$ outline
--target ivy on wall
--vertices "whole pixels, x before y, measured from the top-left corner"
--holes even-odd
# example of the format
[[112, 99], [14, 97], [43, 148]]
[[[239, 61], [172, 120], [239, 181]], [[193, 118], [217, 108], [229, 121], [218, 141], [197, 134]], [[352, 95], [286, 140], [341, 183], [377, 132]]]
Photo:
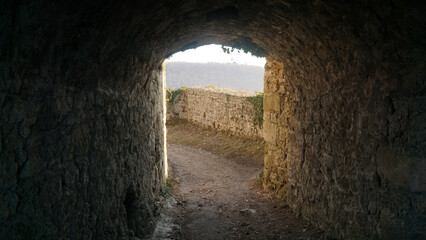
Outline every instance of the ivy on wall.
[[261, 129], [263, 125], [263, 103], [264, 93], [262, 92], [256, 92], [256, 95], [251, 97], [247, 97], [247, 100], [253, 105], [254, 113], [253, 121], [257, 127], [258, 125]]

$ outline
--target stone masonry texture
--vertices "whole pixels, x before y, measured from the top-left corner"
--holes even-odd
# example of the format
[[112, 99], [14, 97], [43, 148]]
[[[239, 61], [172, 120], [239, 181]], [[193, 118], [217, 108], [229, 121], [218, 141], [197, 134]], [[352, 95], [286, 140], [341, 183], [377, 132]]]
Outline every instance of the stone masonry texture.
[[[8, 94], [2, 98], [2, 146], [0, 162], [2, 168], [0, 214], [1, 220], [0, 239], [54, 239], [58, 236], [66, 236], [70, 239], [117, 239], [127, 236], [144, 235], [154, 227], [153, 218], [157, 213], [155, 208], [156, 196], [160, 190], [163, 173], [161, 105], [157, 103], [162, 101], [162, 93], [154, 90], [160, 87], [161, 74], [153, 72], [148, 92], [139, 84], [134, 85], [132, 90], [120, 92], [109, 89], [98, 88], [90, 90], [56, 86], [52, 90], [47, 86], [33, 85], [29, 91], [30, 96], [21, 97], [14, 94]], [[141, 109], [150, 109], [150, 114], [146, 116]], [[150, 101], [144, 100], [143, 95], [150, 97]]]
[[426, 205], [426, 80], [426, 1], [379, 1], [297, 0], [241, 0], [123, 1], [101, 0], [52, 1], [45, 0], [29, 1], [0, 0], [0, 182], [0, 239], [121, 239], [142, 238], [152, 230], [164, 179], [162, 61], [173, 53], [211, 43], [239, 46], [269, 58], [265, 71], [264, 126], [263, 133], [268, 146], [265, 156], [264, 185], [288, 202], [293, 210], [334, 237], [344, 239], [425, 239]]
[[[424, 229], [424, 216], [425, 206], [424, 197], [421, 193], [425, 191], [425, 167], [424, 158], [419, 157], [419, 150], [410, 152], [409, 149], [398, 150], [399, 140], [408, 143], [411, 137], [416, 138], [416, 133], [407, 133], [400, 129], [407, 124], [406, 109], [396, 107], [407, 104], [408, 99], [391, 100], [382, 98], [380, 92], [374, 93], [373, 84], [367, 81], [363, 86], [351, 87], [346, 85], [340, 86], [336, 83], [332, 88], [316, 96], [311, 95], [304, 97], [294, 85], [298, 80], [292, 81], [285, 73], [285, 65], [280, 62], [268, 60], [265, 68], [264, 127], [264, 138], [266, 142], [263, 176], [264, 187], [274, 191], [290, 204], [291, 208], [328, 232], [334, 232], [336, 237], [352, 239], [403, 239], [407, 238], [418, 239]], [[404, 228], [420, 232], [407, 234]], [[395, 137], [396, 131], [403, 135]], [[407, 151], [408, 156], [398, 151]]]
[[191, 87], [184, 90], [178, 98], [177, 102], [170, 106], [167, 114], [170, 119], [175, 117], [185, 119], [198, 124], [220, 130], [228, 131], [233, 134], [245, 137], [262, 138], [262, 127], [255, 120], [255, 114], [253, 104], [249, 102], [248, 97], [253, 97], [254, 94], [214, 88], [209, 88]]

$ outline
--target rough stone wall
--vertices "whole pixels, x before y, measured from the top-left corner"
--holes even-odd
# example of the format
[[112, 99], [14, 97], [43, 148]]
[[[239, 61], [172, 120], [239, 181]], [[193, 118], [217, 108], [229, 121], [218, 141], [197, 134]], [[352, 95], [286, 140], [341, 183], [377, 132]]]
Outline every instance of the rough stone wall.
[[286, 156], [288, 152], [289, 139], [288, 135], [289, 122], [291, 119], [290, 109], [291, 97], [288, 91], [288, 83], [286, 83], [283, 77], [283, 63], [267, 59], [264, 76], [264, 107], [263, 135], [266, 143], [265, 152], [263, 176], [264, 184], [266, 188], [274, 190], [279, 193], [284, 194], [287, 189], [285, 187], [289, 180], [288, 172], [286, 162]]
[[140, 84], [134, 85], [132, 90], [117, 91], [113, 89], [96, 88], [91, 90], [56, 85], [54, 90], [39, 81], [36, 86], [31, 83], [31, 94], [27, 97], [16, 95], [25, 84], [3, 86], [0, 101], [2, 107], [0, 123], [1, 129], [0, 165], [2, 170], [0, 181], [0, 239], [56, 239], [57, 235], [72, 239], [117, 239], [133, 235], [142, 236], [153, 227], [153, 220], [157, 213], [155, 207], [163, 176], [162, 128], [163, 124], [161, 103], [163, 96], [162, 91], [152, 91], [152, 89], [161, 89], [162, 83], [161, 75], [158, 71], [154, 71], [147, 90]]
[[115, 51], [105, 49], [106, 35], [108, 30], [98, 31], [93, 19], [102, 22], [106, 19], [93, 13], [102, 11], [95, 1], [70, 3], [45, 1], [32, 2], [2, 1], [0, 9], [1, 32], [0, 43], [0, 239], [128, 239], [133, 236], [143, 236], [153, 228], [161, 188], [164, 181], [163, 145], [163, 97], [161, 68], [150, 67], [129, 49], [113, 47]]
[[190, 87], [192, 88], [186, 88], [179, 97], [179, 101], [174, 104], [170, 110], [170, 116], [182, 118], [204, 126], [220, 130], [229, 131], [237, 135], [248, 137], [262, 137], [262, 128], [255, 121], [255, 115], [252, 103], [247, 100], [248, 96], [253, 98], [254, 94], [229, 90], [210, 88]]
[[[2, 112], [2, 145], [1, 162], [3, 169], [1, 189], [1, 228], [0, 235], [3, 239], [40, 238], [52, 239], [56, 236], [66, 236], [72, 239], [90, 239], [95, 236], [108, 239], [119, 238], [134, 234], [141, 235], [153, 227], [155, 197], [160, 189], [163, 165], [162, 146], [162, 120], [158, 118], [162, 110], [159, 105], [147, 103], [142, 96], [150, 96], [139, 84], [131, 91], [118, 92], [111, 89], [80, 90], [68, 87], [60, 89], [56, 88], [54, 93], [40, 89], [33, 90], [38, 99], [23, 99], [11, 94], [1, 94]], [[161, 81], [158, 73], [154, 73], [150, 88], [157, 88]], [[152, 92], [150, 97], [160, 103], [162, 96], [161, 92]], [[148, 132], [146, 128], [156, 129], [158, 132]], [[13, 115], [20, 111], [19, 118]], [[144, 111], [150, 109], [150, 116]]]
[[[357, 85], [345, 85], [335, 84], [330, 90], [323, 86], [321, 94], [313, 95], [314, 91], [304, 92], [298, 86], [300, 80], [290, 75], [282, 62], [269, 60], [265, 66], [264, 127], [264, 138], [267, 144], [266, 148], [264, 176], [264, 186], [275, 191], [287, 201], [293, 209], [315, 224], [338, 237], [352, 239], [421, 239], [424, 233], [424, 220], [425, 198], [422, 194], [425, 190], [425, 160], [421, 158], [422, 152], [411, 148], [411, 141], [419, 141], [422, 137], [413, 132], [405, 132], [408, 124], [422, 114], [423, 110], [415, 103], [419, 100], [415, 97], [395, 97], [382, 92], [389, 90], [384, 82], [377, 82], [376, 78], [383, 78], [386, 72], [376, 72], [377, 76]], [[405, 148], [396, 147], [395, 143], [401, 141], [406, 142]], [[410, 114], [414, 115], [411, 120]]]
[[[143, 236], [154, 227], [154, 218], [157, 213], [156, 203], [164, 180], [163, 91], [162, 69], [149, 69], [130, 54], [117, 58], [105, 54], [101, 55], [108, 61], [101, 62], [99, 54], [91, 41], [74, 39], [72, 33], [77, 31], [80, 38], [88, 37], [86, 30], [72, 28], [65, 13], [59, 17], [54, 14], [65, 10], [55, 4], [21, 5], [14, 1], [2, 6], [0, 14], [2, 35], [0, 42], [0, 107], [0, 239], [127, 239], [132, 236]], [[144, 70], [145, 76], [139, 73]]]

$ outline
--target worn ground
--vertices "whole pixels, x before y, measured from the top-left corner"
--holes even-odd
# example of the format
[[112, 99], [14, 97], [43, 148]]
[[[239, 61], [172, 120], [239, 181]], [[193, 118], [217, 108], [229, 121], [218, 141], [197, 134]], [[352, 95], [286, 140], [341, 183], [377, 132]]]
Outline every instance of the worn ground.
[[263, 139], [257, 138], [245, 138], [233, 135], [231, 132], [219, 131], [201, 126], [187, 121], [183, 119], [175, 119], [168, 122], [167, 127], [167, 143], [173, 143], [196, 147], [229, 159], [233, 161], [241, 163], [258, 164], [259, 166], [263, 166], [263, 160], [265, 143]]
[[[262, 159], [252, 159], [256, 152], [249, 154], [254, 151], [262, 151], [262, 149], [255, 150], [257, 145], [251, 145], [243, 152], [250, 161], [243, 162], [240, 158], [223, 157], [197, 147], [173, 143], [168, 143], [168, 156], [171, 173], [169, 185], [172, 186], [172, 193], [164, 209], [163, 214], [152, 239], [325, 239], [324, 234], [319, 230], [311, 226], [304, 220], [295, 216], [285, 203], [276, 199], [270, 192], [264, 192], [258, 183], [258, 177], [262, 167]], [[180, 129], [169, 126], [169, 135], [172, 142], [175, 137], [182, 138], [198, 138], [197, 145], [204, 140], [206, 148], [210, 148], [217, 141], [207, 129], [200, 132], [199, 127], [186, 123], [180, 123]], [[228, 139], [234, 142], [233, 146], [240, 146], [238, 142], [250, 141], [250, 140], [233, 137], [228, 135]], [[224, 142], [223, 138], [218, 142]], [[208, 137], [203, 138], [200, 134]]]

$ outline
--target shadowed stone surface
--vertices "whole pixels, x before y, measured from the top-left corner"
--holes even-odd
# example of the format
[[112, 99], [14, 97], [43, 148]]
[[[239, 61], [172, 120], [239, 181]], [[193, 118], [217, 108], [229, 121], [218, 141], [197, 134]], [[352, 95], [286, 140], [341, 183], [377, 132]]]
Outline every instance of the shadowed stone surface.
[[[160, 75], [155, 73], [150, 78], [149, 91], [143, 89], [140, 84], [135, 84], [133, 89], [122, 92], [99, 88], [92, 90], [58, 86], [52, 89], [32, 85], [28, 90], [32, 95], [22, 97], [10, 94], [6, 95], [2, 109], [2, 115], [8, 122], [2, 122], [2, 141], [5, 146], [2, 150], [0, 160], [2, 168], [1, 183], [2, 189], [0, 213], [1, 223], [0, 235], [2, 239], [42, 239], [55, 239], [57, 235], [73, 239], [86, 239], [97, 238], [115, 239], [135, 234], [143, 235], [154, 227], [152, 219], [156, 214], [155, 201], [163, 180], [162, 124], [161, 105], [163, 95], [158, 90], [162, 84]], [[151, 109], [151, 114], [142, 111], [142, 109]]]
[[265, 185], [285, 196], [292, 208], [336, 237], [347, 238], [417, 239], [425, 237], [425, 107], [425, 1], [294, 1], [290, 0], [142, 1], [0, 1], [0, 130], [0, 239], [92, 239], [127, 239], [133, 235], [142, 236], [152, 228], [155, 204], [163, 177], [162, 150], [161, 80], [159, 67], [164, 58], [178, 51], [210, 43], [221, 43], [244, 47], [259, 54], [267, 55], [277, 71], [267, 87], [265, 99], [270, 115], [265, 114], [270, 135], [268, 153], [265, 159]]
[[[384, 100], [378, 89], [370, 89], [375, 85], [368, 81], [355, 86], [339, 85], [335, 84], [332, 88], [316, 96], [309, 95], [305, 96], [293, 85], [297, 80], [291, 81], [285, 74], [285, 66], [279, 62], [268, 60], [265, 70], [264, 137], [267, 143], [265, 159], [264, 186], [275, 191], [288, 202], [293, 209], [327, 231], [335, 233], [337, 237], [355, 239], [403, 239], [407, 238], [418, 239], [424, 232], [424, 222], [425, 200], [423, 184], [425, 170], [422, 149], [412, 150], [400, 142], [423, 141], [421, 137], [416, 140], [410, 139], [413, 134], [399, 128], [408, 124], [409, 118], [394, 118], [398, 111], [407, 111], [390, 105], [390, 93], [386, 93]], [[388, 134], [393, 131], [399, 131], [401, 136], [393, 140]], [[411, 101], [409, 97], [397, 101]]]

